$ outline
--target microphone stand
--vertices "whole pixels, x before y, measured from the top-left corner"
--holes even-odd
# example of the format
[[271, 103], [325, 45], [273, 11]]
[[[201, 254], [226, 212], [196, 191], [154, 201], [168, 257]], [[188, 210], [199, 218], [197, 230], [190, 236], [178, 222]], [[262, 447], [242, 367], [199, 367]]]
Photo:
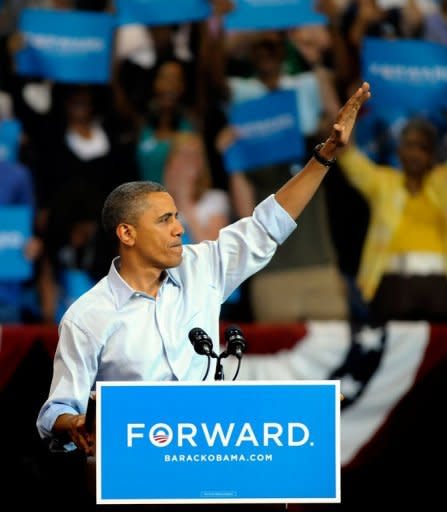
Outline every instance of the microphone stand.
[[227, 357], [228, 357], [228, 352], [224, 351], [217, 357], [216, 368], [214, 378], [214, 380], [219, 381], [223, 381], [224, 379], [224, 371], [223, 366], [221, 360]]
[[202, 379], [202, 381], [205, 381], [208, 375], [210, 369], [211, 361], [211, 357], [213, 357], [209, 354], [205, 354], [207, 355], [207, 365], [205, 373]]
[[[218, 356], [217, 357], [216, 368], [214, 378], [217, 381], [224, 380], [224, 371], [223, 366], [221, 360], [226, 358], [230, 355], [232, 355], [225, 350]], [[238, 357], [237, 356], [238, 361], [237, 368], [235, 373], [231, 381], [235, 381], [238, 375], [241, 365], [242, 356]]]
[[242, 357], [238, 357], [237, 360], [238, 358], [237, 368], [232, 380], [235, 381], [239, 373], [241, 365]]

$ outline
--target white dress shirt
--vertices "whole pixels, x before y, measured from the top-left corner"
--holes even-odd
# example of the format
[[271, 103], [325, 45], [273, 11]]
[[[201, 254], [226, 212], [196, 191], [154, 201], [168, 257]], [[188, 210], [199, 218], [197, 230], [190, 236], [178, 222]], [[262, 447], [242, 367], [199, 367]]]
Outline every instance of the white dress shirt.
[[296, 227], [296, 223], [271, 195], [258, 205], [252, 216], [240, 220], [222, 229], [217, 241], [183, 246], [183, 262], [178, 267], [168, 270], [156, 298], [131, 288], [118, 273], [119, 258], [113, 260], [109, 274], [71, 305], [60, 322], [58, 344], [55, 356], [53, 377], [49, 396], [38, 414], [37, 427], [42, 438], [53, 439], [52, 428], [57, 417], [63, 413], [80, 414], [85, 413], [90, 391], [94, 389], [97, 381], [159, 381], [176, 380], [201, 381], [205, 373], [207, 357], [196, 354], [188, 337], [190, 329], [201, 327], [213, 339], [215, 352], [219, 352], [219, 317], [221, 304], [243, 281], [267, 264], [277, 248]]

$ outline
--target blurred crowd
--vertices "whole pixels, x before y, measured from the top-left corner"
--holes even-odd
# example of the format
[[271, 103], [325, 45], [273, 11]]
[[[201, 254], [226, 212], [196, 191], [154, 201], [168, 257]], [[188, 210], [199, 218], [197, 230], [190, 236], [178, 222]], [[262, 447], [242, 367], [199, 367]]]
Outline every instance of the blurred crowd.
[[[364, 38], [419, 39], [447, 45], [447, 1], [315, 0], [315, 8], [327, 17], [327, 24], [293, 27], [279, 31], [225, 31], [223, 17], [235, 7], [230, 0], [210, 0], [213, 12], [208, 19], [179, 25], [146, 26], [142, 24], [123, 25], [116, 28], [110, 84], [62, 83], [17, 74], [14, 57], [24, 43], [16, 23], [24, 7], [113, 12], [112, 0], [12, 0], [0, 6], [0, 120], [16, 118], [22, 128], [17, 162], [0, 161], [0, 205], [29, 205], [34, 215], [33, 233], [25, 247], [26, 255], [33, 263], [33, 276], [24, 282], [5, 279], [0, 282], [0, 322], [57, 322], [70, 303], [106, 274], [116, 247], [101, 233], [100, 214], [104, 199], [117, 184], [138, 179], [162, 182], [174, 198], [185, 227], [185, 243], [217, 238], [220, 228], [251, 213], [255, 205], [277, 189], [310, 157], [314, 146], [325, 139], [341, 105], [361, 80], [360, 52]], [[222, 318], [231, 321], [288, 322], [315, 320], [349, 320], [374, 323], [392, 320], [447, 321], [447, 171], [443, 144], [446, 134], [428, 118], [411, 118], [398, 133], [395, 163], [371, 157], [353, 140], [329, 172], [325, 182], [299, 219], [297, 230], [276, 253], [269, 265], [237, 290], [222, 307]], [[230, 106], [281, 89], [297, 92], [300, 128], [306, 144], [303, 159], [227, 172], [223, 155], [239, 136], [228, 120]], [[376, 135], [376, 145], [385, 144], [390, 135], [386, 128]]]

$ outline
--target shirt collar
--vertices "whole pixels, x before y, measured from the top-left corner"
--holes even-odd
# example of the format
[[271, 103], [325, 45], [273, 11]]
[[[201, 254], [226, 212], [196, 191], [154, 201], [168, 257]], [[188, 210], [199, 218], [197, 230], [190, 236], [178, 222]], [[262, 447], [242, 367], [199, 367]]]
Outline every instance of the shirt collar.
[[[138, 292], [130, 286], [121, 276], [118, 271], [120, 264], [120, 257], [118, 256], [113, 259], [107, 276], [111, 290], [115, 298], [117, 309], [121, 309], [124, 305], [127, 302]], [[179, 281], [173, 277], [171, 272], [167, 269], [166, 276], [167, 276], [162, 285], [169, 280], [172, 281], [175, 286], [180, 287]]]

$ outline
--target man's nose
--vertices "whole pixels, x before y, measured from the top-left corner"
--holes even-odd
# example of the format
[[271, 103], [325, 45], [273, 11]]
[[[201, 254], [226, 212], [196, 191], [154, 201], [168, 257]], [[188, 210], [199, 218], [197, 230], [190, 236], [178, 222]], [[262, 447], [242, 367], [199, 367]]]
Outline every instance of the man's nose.
[[174, 236], [181, 236], [184, 234], [185, 230], [182, 223], [181, 223], [179, 219], [176, 219], [173, 228], [173, 232]]

